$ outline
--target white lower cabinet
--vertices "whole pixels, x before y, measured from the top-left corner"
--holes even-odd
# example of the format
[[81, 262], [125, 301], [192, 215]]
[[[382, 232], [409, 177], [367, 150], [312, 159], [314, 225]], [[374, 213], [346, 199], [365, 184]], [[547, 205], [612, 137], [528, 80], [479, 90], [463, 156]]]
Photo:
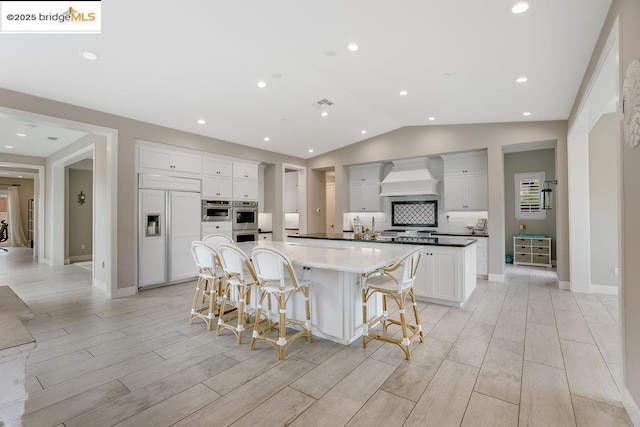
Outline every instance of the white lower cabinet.
[[233, 239], [232, 221], [222, 221], [220, 222], [205, 222], [201, 223], [201, 239], [209, 235], [214, 234], [221, 234]]
[[[424, 282], [424, 288], [426, 292], [420, 296], [435, 298], [442, 300], [453, 301], [459, 301], [462, 290], [461, 282], [458, 271], [461, 271], [462, 258], [459, 253], [459, 250], [450, 250], [450, 248], [440, 248], [426, 247], [423, 252], [420, 267], [422, 278]], [[414, 292], [418, 291], [414, 288]]]
[[268, 241], [272, 241], [272, 233], [259, 233], [258, 235], [258, 239], [261, 240]]
[[476, 265], [476, 273], [478, 277], [487, 278], [488, 274], [488, 237], [474, 237], [477, 239], [476, 250], [476, 256], [477, 260]]

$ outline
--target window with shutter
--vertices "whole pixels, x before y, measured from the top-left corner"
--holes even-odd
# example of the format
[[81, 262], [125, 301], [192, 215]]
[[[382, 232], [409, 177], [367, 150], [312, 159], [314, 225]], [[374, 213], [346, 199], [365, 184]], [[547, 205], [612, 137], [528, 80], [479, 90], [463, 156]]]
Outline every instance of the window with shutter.
[[542, 203], [542, 195], [541, 191], [545, 180], [545, 172], [533, 172], [531, 173], [519, 173], [514, 175], [515, 189], [515, 213], [516, 219], [542, 220], [546, 219], [546, 212], [543, 208]]

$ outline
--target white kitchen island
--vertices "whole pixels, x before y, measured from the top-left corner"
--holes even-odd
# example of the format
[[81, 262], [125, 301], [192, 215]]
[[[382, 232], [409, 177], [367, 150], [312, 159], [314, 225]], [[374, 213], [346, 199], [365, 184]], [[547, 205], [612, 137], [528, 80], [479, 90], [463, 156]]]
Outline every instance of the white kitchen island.
[[407, 251], [419, 245], [423, 250], [414, 285], [414, 290], [417, 300], [459, 307], [463, 306], [476, 287], [476, 250], [477, 242], [475, 238], [437, 235], [422, 235], [415, 233], [403, 233], [397, 237], [367, 240], [363, 239], [355, 239], [352, 233], [319, 233], [297, 236], [290, 241], [302, 244], [333, 247], [392, 248], [401, 251]]
[[[298, 242], [260, 241], [241, 243], [237, 245], [249, 255], [255, 246], [271, 246], [285, 253], [290, 259], [300, 280], [311, 280], [310, 297], [313, 334], [342, 344], [349, 344], [361, 336], [362, 322], [362, 312], [360, 278], [362, 274], [393, 263], [402, 255], [410, 250], [410, 247], [381, 247], [371, 248], [343, 245], [319, 245], [315, 242], [302, 241]], [[299, 318], [304, 318], [304, 300], [295, 294], [288, 305], [289, 315]], [[373, 318], [381, 313], [381, 305], [379, 299], [371, 299], [368, 304], [368, 314]]]

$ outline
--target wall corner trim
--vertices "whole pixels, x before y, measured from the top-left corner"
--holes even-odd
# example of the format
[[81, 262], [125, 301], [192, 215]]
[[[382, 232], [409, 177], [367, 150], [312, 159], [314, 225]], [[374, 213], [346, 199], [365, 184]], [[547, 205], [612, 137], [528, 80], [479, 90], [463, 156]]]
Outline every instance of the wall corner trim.
[[103, 292], [108, 293], [107, 290], [107, 284], [99, 280], [94, 278], [93, 281], [93, 287], [94, 287], [102, 291]]
[[590, 291], [591, 293], [595, 293], [611, 295], [618, 295], [619, 289], [617, 286], [590, 284]]
[[503, 282], [505, 281], [505, 277], [504, 274], [491, 274], [491, 272], [488, 276], [488, 280], [494, 282]]
[[627, 388], [625, 386], [623, 396], [623, 405], [627, 411], [628, 414], [632, 421], [633, 425], [640, 426], [640, 409]]

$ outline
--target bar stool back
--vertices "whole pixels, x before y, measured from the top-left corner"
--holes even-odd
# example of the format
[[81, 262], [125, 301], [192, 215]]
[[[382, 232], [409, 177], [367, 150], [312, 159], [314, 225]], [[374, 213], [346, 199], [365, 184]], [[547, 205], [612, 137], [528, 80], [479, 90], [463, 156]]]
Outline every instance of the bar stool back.
[[229, 237], [225, 235], [219, 234], [212, 234], [204, 237], [202, 241], [206, 243], [215, 248], [216, 248], [222, 244], [235, 243], [232, 241], [234, 240]]
[[[201, 318], [205, 321], [208, 330], [212, 330], [212, 323], [215, 317], [220, 277], [221, 272], [216, 272], [218, 255], [215, 248], [201, 241], [194, 241], [191, 246], [191, 250], [194, 261], [198, 270], [198, 277], [188, 323], [192, 324], [194, 318]], [[199, 299], [203, 300], [199, 306]]]
[[[418, 248], [399, 258], [394, 264], [363, 275], [362, 282], [363, 346], [364, 348], [371, 339], [375, 339], [399, 345], [404, 350], [407, 361], [411, 359], [411, 343], [416, 340], [423, 343], [424, 335], [421, 326], [413, 288], [422, 249]], [[368, 320], [367, 305], [368, 300], [377, 293], [382, 294], [382, 305], [383, 313], [372, 320]], [[387, 304], [389, 296], [398, 305], [399, 318], [388, 318]], [[410, 323], [406, 320], [405, 306], [407, 297], [409, 297], [413, 306], [414, 322]], [[401, 328], [401, 339], [387, 334], [387, 329], [390, 324], [397, 325]], [[383, 333], [376, 333], [370, 329], [378, 323], [381, 324]]]
[[[221, 244], [218, 248], [221, 264], [225, 274], [227, 285], [222, 295], [218, 318], [218, 324], [216, 332], [218, 336], [223, 328], [229, 329], [236, 334], [238, 344], [241, 344], [243, 331], [245, 330], [245, 325], [249, 323], [252, 310], [249, 304], [252, 286], [257, 284], [258, 280], [252, 264], [250, 260], [243, 251], [233, 244]], [[228, 305], [236, 307], [237, 319], [237, 325], [230, 324], [233, 317], [226, 320], [223, 318]]]
[[[309, 342], [312, 342], [309, 294], [310, 281], [299, 281], [295, 273], [291, 262], [285, 254], [275, 248], [264, 246], [254, 248], [251, 256], [258, 280], [260, 292], [251, 344], [251, 349], [254, 349], [256, 341], [266, 341], [278, 349], [280, 361], [284, 359], [286, 346], [297, 338], [306, 335]], [[305, 320], [287, 317], [287, 302], [294, 293], [303, 293], [305, 300]], [[263, 313], [263, 303], [266, 297], [276, 299], [278, 310], [277, 316], [271, 312]], [[302, 329], [294, 334], [286, 335], [286, 324], [296, 325]], [[267, 335], [269, 331], [274, 330], [277, 326], [279, 335], [275, 338]], [[260, 329], [261, 316], [266, 316], [267, 326]]]

